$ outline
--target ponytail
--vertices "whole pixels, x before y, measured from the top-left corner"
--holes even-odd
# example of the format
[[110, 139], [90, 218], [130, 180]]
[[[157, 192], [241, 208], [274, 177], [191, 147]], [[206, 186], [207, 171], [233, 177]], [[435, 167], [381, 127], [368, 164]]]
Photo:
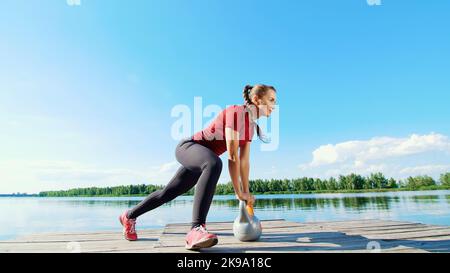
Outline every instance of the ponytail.
[[250, 85], [246, 85], [244, 88], [243, 92], [243, 96], [244, 98], [245, 104], [249, 105], [253, 104], [250, 97], [250, 93], [253, 88], [254, 87]]

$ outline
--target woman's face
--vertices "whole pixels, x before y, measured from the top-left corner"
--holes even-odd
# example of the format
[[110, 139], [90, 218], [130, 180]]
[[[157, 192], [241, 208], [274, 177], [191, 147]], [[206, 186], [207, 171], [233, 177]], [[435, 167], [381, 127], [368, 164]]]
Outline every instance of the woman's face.
[[257, 105], [259, 109], [260, 115], [260, 116], [264, 116], [269, 117], [273, 111], [275, 107], [276, 101], [276, 92], [273, 90], [269, 90], [264, 96], [259, 98], [258, 97], [254, 98], [256, 99], [255, 105]]

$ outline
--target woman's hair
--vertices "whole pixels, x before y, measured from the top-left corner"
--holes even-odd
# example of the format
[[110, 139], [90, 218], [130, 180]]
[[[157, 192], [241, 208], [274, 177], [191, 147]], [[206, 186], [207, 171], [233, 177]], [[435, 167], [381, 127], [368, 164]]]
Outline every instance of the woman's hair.
[[[276, 93], [276, 89], [272, 86], [260, 84], [258, 84], [254, 86], [248, 85], [245, 86], [243, 91], [243, 95], [245, 103], [247, 106], [254, 105], [254, 104], [251, 99], [253, 96], [262, 97], [266, 95], [270, 90], [272, 90]], [[256, 127], [258, 138], [261, 140], [266, 143], [271, 141], [265, 137], [265, 136], [257, 123]]]

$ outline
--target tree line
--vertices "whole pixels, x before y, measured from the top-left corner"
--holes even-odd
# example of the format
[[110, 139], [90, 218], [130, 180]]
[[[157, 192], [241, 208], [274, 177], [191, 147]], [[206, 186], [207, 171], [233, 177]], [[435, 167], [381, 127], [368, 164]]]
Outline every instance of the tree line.
[[[291, 193], [355, 191], [392, 190], [412, 190], [431, 189], [450, 188], [450, 172], [441, 175], [438, 182], [428, 175], [409, 177], [404, 180], [397, 180], [393, 178], [387, 178], [381, 173], [373, 173], [365, 177], [357, 174], [341, 175], [337, 178], [332, 177], [328, 179], [312, 178], [305, 177], [294, 179], [275, 179], [265, 180], [259, 179], [251, 180], [249, 184], [250, 191], [255, 194], [282, 193]], [[40, 192], [38, 196], [45, 197], [66, 197], [89, 196], [128, 196], [147, 195], [164, 187], [159, 185], [143, 185], [134, 185], [110, 187], [101, 188], [97, 187], [85, 188], [81, 188], [59, 191], [50, 191]], [[218, 184], [215, 193], [218, 195], [223, 195], [234, 194], [233, 183], [229, 182], [225, 184]], [[195, 187], [186, 192], [184, 195], [194, 195]]]
[[48, 191], [40, 192], [39, 195], [41, 197], [66, 197], [89, 196], [124, 196], [143, 195], [147, 195], [155, 191], [159, 190], [163, 188], [163, 186], [155, 185], [147, 185], [144, 184], [140, 185], [131, 185], [123, 186], [107, 187], [99, 188], [101, 187], [78, 188], [68, 190], [52, 191]]

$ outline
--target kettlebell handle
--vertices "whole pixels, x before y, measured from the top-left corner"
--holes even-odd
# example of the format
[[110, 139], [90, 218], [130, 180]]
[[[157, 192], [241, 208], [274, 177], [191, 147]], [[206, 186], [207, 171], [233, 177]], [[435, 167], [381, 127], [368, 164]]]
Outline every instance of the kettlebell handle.
[[249, 216], [246, 208], [247, 204], [246, 201], [242, 201], [242, 199], [239, 204], [239, 222], [244, 223], [250, 223], [251, 220]]

